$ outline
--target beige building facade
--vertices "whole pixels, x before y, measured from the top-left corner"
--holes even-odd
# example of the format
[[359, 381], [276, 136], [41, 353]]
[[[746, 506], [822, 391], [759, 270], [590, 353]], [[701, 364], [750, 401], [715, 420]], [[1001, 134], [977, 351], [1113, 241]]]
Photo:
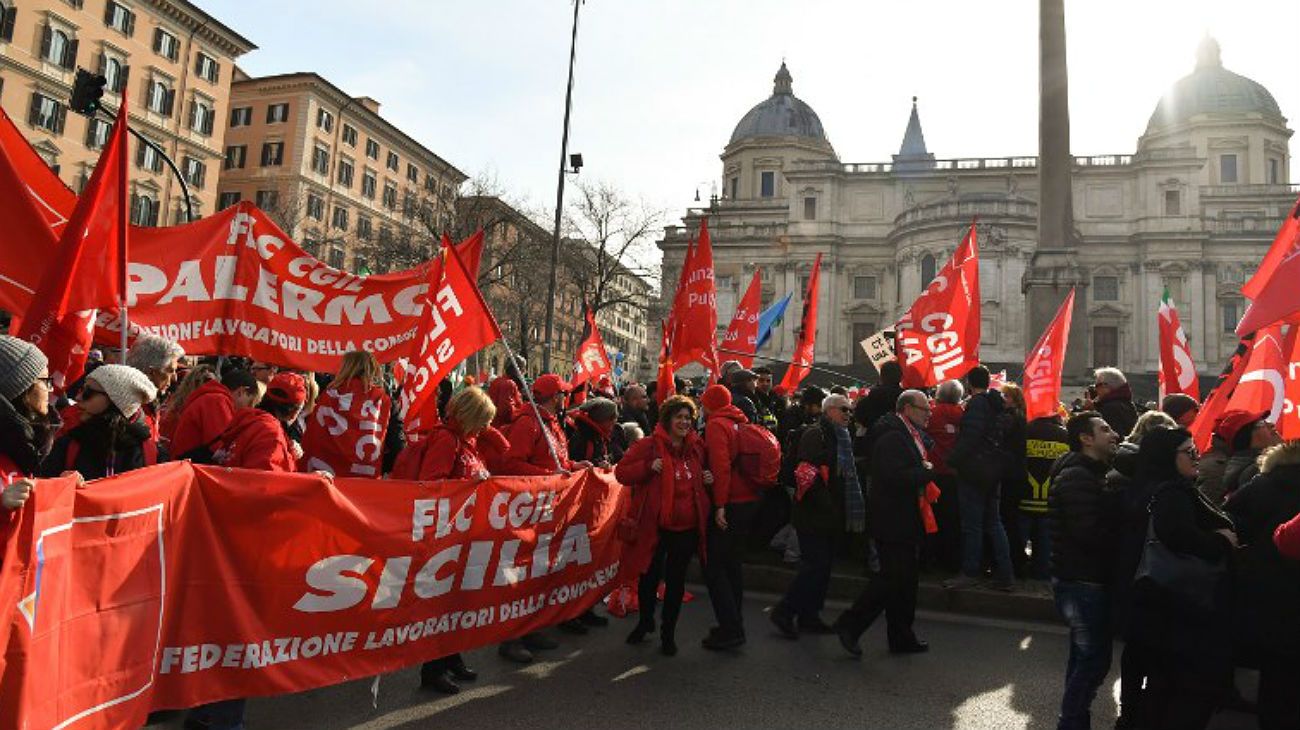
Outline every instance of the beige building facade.
[[[101, 74], [108, 80], [103, 106], [116, 110], [124, 96], [128, 103], [131, 127], [161, 147], [186, 179], [195, 216], [207, 215], [217, 208], [217, 187], [234, 60], [255, 48], [253, 43], [191, 3], [175, 0], [0, 0], [0, 104], [46, 161], [72, 189], [83, 188], [106, 141], [111, 122], [105, 113], [93, 120], [67, 110], [77, 67]], [[181, 186], [157, 152], [131, 139], [131, 218], [138, 225], [173, 225], [187, 220]]]
[[220, 176], [218, 208], [248, 199], [277, 218], [289, 234], [318, 258], [335, 267], [360, 272], [383, 272], [394, 268], [380, 245], [401, 237], [422, 237], [451, 228], [457, 193], [467, 175], [379, 115], [380, 103], [368, 97], [353, 97], [315, 73], [298, 73], [252, 78], [239, 73], [232, 87], [229, 113], [222, 120], [226, 125], [224, 159]]
[[[794, 301], [764, 354], [788, 358], [793, 349], [804, 287], [815, 255], [823, 253], [816, 360], [869, 380], [874, 375], [858, 342], [897, 320], [946, 262], [973, 218], [979, 217], [982, 359], [1016, 372], [1039, 333], [1029, 332], [1022, 281], [1036, 246], [1037, 159], [1031, 156], [992, 158], [937, 158], [927, 146], [915, 101], [897, 154], [888, 162], [842, 163], [814, 110], [794, 95], [791, 74], [782, 64], [772, 94], [742, 118], [722, 153], [722, 195], [707, 208], [688, 210], [681, 226], [669, 227], [660, 245], [664, 253], [664, 282], [677, 279], [688, 238], [705, 215], [709, 218], [717, 274], [719, 327], [724, 329], [755, 268], [762, 270], [764, 304], [793, 291]], [[1179, 311], [1200, 373], [1217, 373], [1237, 343], [1233, 330], [1245, 306], [1238, 289], [1258, 264], [1300, 189], [1292, 180], [1288, 143], [1292, 131], [1272, 95], [1261, 85], [1224, 68], [1218, 44], [1208, 37], [1199, 49], [1195, 69], [1159, 101], [1133, 152], [1076, 157], [1073, 172], [1074, 217], [1079, 236], [1078, 263], [1085, 272], [1086, 340], [1069, 344], [1086, 350], [1091, 366], [1114, 365], [1135, 373], [1155, 373], [1158, 363], [1157, 311], [1162, 291], [1168, 289]], [[674, 295], [668, 287], [662, 308]]]

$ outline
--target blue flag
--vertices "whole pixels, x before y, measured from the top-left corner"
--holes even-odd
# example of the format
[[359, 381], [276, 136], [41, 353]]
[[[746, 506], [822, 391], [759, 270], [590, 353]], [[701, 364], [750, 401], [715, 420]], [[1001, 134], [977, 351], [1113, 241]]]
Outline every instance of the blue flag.
[[759, 327], [756, 350], [761, 349], [771, 336], [773, 329], [781, 324], [786, 309], [792, 297], [792, 293], [787, 295], [762, 312], [759, 317]]

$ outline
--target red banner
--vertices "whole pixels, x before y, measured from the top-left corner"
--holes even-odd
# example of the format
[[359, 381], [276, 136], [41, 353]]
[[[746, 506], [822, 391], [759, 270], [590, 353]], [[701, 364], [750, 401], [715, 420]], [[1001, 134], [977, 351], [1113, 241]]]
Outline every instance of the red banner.
[[1255, 336], [1253, 333], [1240, 340], [1228, 363], [1218, 377], [1215, 385], [1207, 396], [1190, 429], [1196, 446], [1203, 454], [1210, 449], [1213, 439], [1213, 430], [1221, 416], [1226, 411], [1228, 401], [1242, 376], [1246, 368]]
[[1268, 283], [1272, 278], [1283, 260], [1300, 247], [1300, 197], [1285, 219], [1277, 234], [1273, 243], [1256, 271], [1240, 290], [1244, 296], [1251, 299], [1258, 299]]
[[424, 483], [340, 478], [331, 484], [313, 476], [230, 470], [178, 461], [77, 487], [73, 479], [39, 480], [28, 504], [13, 516], [0, 570], [0, 728], [73, 727], [90, 730], [143, 726], [148, 712], [221, 700], [300, 691], [373, 675], [515, 637], [577, 616], [612, 589], [623, 547], [613, 529], [626, 510], [626, 493], [605, 470], [563, 476]]
[[1242, 288], [1243, 294], [1252, 300], [1236, 329], [1237, 334], [1241, 336], [1283, 320], [1300, 325], [1300, 296], [1295, 285], [1295, 281], [1300, 281], [1300, 200], [1298, 200], [1281, 227], [1272, 246], [1261, 263], [1259, 269]]
[[1163, 294], [1158, 313], [1159, 339], [1159, 357], [1160, 369], [1158, 374], [1159, 394], [1162, 400], [1167, 395], [1175, 393], [1186, 394], [1200, 401], [1199, 383], [1189, 345], [1176, 308], [1166, 288]]
[[719, 346], [722, 359], [735, 359], [747, 368], [752, 365], [757, 347], [757, 341], [759, 326], [758, 322], [762, 307], [761, 296], [762, 281], [761, 270], [756, 270], [746, 291], [738, 305], [732, 320]]
[[0, 240], [0, 308], [15, 314], [25, 312], [59, 238], [76, 203], [76, 196], [48, 167], [4, 111], [0, 108], [0, 221], [4, 221], [4, 236]]
[[612, 374], [613, 368], [595, 320], [595, 315], [589, 306], [584, 306], [588, 334], [578, 349], [575, 359], [575, 369], [572, 385], [577, 387], [589, 381], [595, 383], [600, 376]]
[[[414, 345], [415, 353], [402, 367], [400, 411], [407, 434], [421, 434], [438, 422], [436, 406], [438, 385], [449, 372], [471, 355], [501, 338], [500, 330], [473, 277], [469, 273], [455, 246], [443, 246], [438, 263], [430, 269], [430, 292]], [[470, 240], [481, 246], [483, 236], [480, 230]]]
[[1283, 346], [1285, 361], [1284, 379], [1285, 383], [1285, 398], [1282, 416], [1277, 423], [1278, 431], [1285, 440], [1300, 439], [1300, 327], [1291, 326], [1287, 334]]
[[1282, 414], [1286, 391], [1285, 376], [1288, 370], [1286, 358], [1283, 352], [1283, 338], [1280, 325], [1275, 325], [1259, 331], [1254, 339], [1245, 368], [1223, 411], [1270, 411], [1269, 421], [1276, 423]]
[[690, 362], [699, 362], [716, 376], [719, 365], [715, 344], [717, 325], [715, 270], [711, 245], [706, 219], [701, 219], [699, 239], [693, 251], [689, 251], [670, 321], [675, 323], [670, 356], [675, 370]]
[[903, 385], [914, 388], [933, 386], [948, 379], [960, 378], [979, 362], [980, 320], [979, 272], [976, 227], [973, 221], [969, 230], [952, 257], [898, 323], [897, 336], [902, 355]]
[[[1076, 291], [1072, 288], [1058, 310], [1053, 320], [1040, 337], [1024, 366], [1023, 391], [1026, 403], [1026, 420], [1032, 420], [1058, 414], [1062, 375]], [[1002, 374], [1005, 382], [1005, 370]]]
[[793, 393], [809, 372], [815, 358], [815, 345], [817, 329], [817, 317], [819, 290], [820, 266], [822, 255], [817, 253], [809, 280], [808, 290], [802, 293], [804, 297], [800, 328], [791, 364], [784, 374], [780, 385], [789, 393]]

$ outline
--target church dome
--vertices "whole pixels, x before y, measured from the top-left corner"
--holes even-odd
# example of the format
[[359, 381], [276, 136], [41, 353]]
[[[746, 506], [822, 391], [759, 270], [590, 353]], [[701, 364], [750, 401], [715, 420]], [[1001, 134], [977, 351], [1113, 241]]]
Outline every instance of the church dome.
[[1170, 91], [1159, 102], [1149, 121], [1147, 133], [1168, 129], [1186, 123], [1198, 115], [1239, 115], [1256, 113], [1276, 121], [1284, 121], [1280, 109], [1272, 94], [1262, 85], [1250, 79], [1227, 70], [1222, 66], [1219, 43], [1207, 36], [1198, 49], [1196, 70], [1176, 83]]
[[748, 139], [764, 137], [800, 137], [817, 141], [829, 148], [830, 144], [817, 114], [809, 105], [794, 96], [792, 89], [792, 76], [783, 62], [774, 79], [774, 88], [772, 96], [755, 106], [740, 120], [732, 134], [729, 145]]

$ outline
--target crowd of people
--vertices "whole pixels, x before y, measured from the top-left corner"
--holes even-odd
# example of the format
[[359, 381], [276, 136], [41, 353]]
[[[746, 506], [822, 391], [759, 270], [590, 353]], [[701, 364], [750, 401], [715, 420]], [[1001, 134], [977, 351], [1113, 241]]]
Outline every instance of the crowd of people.
[[[1258, 710], [1261, 728], [1300, 728], [1300, 541], [1300, 443], [1283, 443], [1264, 412], [1229, 411], [1215, 425], [1212, 449], [1200, 455], [1188, 430], [1200, 408], [1195, 399], [1173, 394], [1152, 408], [1139, 407], [1121, 371], [1102, 367], [1084, 398], [1050, 416], [1027, 420], [1024, 396], [1015, 384], [996, 384], [984, 366], [929, 390], [905, 389], [897, 363], [883, 364], [879, 381], [854, 401], [843, 387], [782, 392], [767, 368], [725, 363], [716, 382], [697, 388], [678, 378], [672, 394], [634, 383], [617, 388], [607, 377], [577, 387], [554, 373], [526, 380], [518, 360], [488, 383], [442, 381], [438, 399], [439, 423], [408, 445], [396, 408], [392, 377], [368, 352], [348, 352], [336, 374], [290, 372], [237, 358], [191, 358], [165, 338], [140, 337], [123, 364], [104, 364], [94, 352], [84, 376], [55, 399], [45, 357], [27, 342], [0, 335], [0, 473], [5, 517], [23, 507], [36, 479], [74, 472], [89, 481], [174, 459], [267, 471], [438, 480], [550, 474], [607, 467], [630, 494], [628, 511], [618, 524], [625, 574], [636, 578], [639, 617], [625, 641], [638, 645], [655, 633], [664, 656], [679, 653], [677, 630], [691, 560], [700, 563], [716, 624], [699, 642], [707, 650], [730, 651], [747, 643], [743, 562], [753, 548], [777, 547], [798, 571], [768, 616], [780, 637], [832, 634], [850, 655], [861, 656], [860, 638], [882, 613], [889, 652], [908, 655], [929, 649], [913, 628], [921, 572], [944, 573], [949, 587], [1015, 592], [1027, 581], [1048, 581], [1071, 639], [1058, 727], [1088, 728], [1091, 703], [1111, 667], [1114, 642], [1122, 639], [1120, 728], [1204, 728], [1215, 710], [1241, 700], [1232, 683], [1235, 666], [1260, 670]], [[379, 415], [377, 447], [343, 455], [312, 413], [319, 405], [363, 400]], [[822, 615], [834, 563], [847, 555], [862, 560], [870, 572], [866, 590], [833, 621]], [[477, 674], [454, 654], [422, 665], [421, 686], [450, 694]], [[242, 728], [243, 701], [233, 700], [192, 709], [188, 728]], [[503, 642], [499, 656], [521, 664], [558, 645], [545, 631]], [[556, 628], [576, 636], [607, 625], [609, 619], [592, 610]]]

